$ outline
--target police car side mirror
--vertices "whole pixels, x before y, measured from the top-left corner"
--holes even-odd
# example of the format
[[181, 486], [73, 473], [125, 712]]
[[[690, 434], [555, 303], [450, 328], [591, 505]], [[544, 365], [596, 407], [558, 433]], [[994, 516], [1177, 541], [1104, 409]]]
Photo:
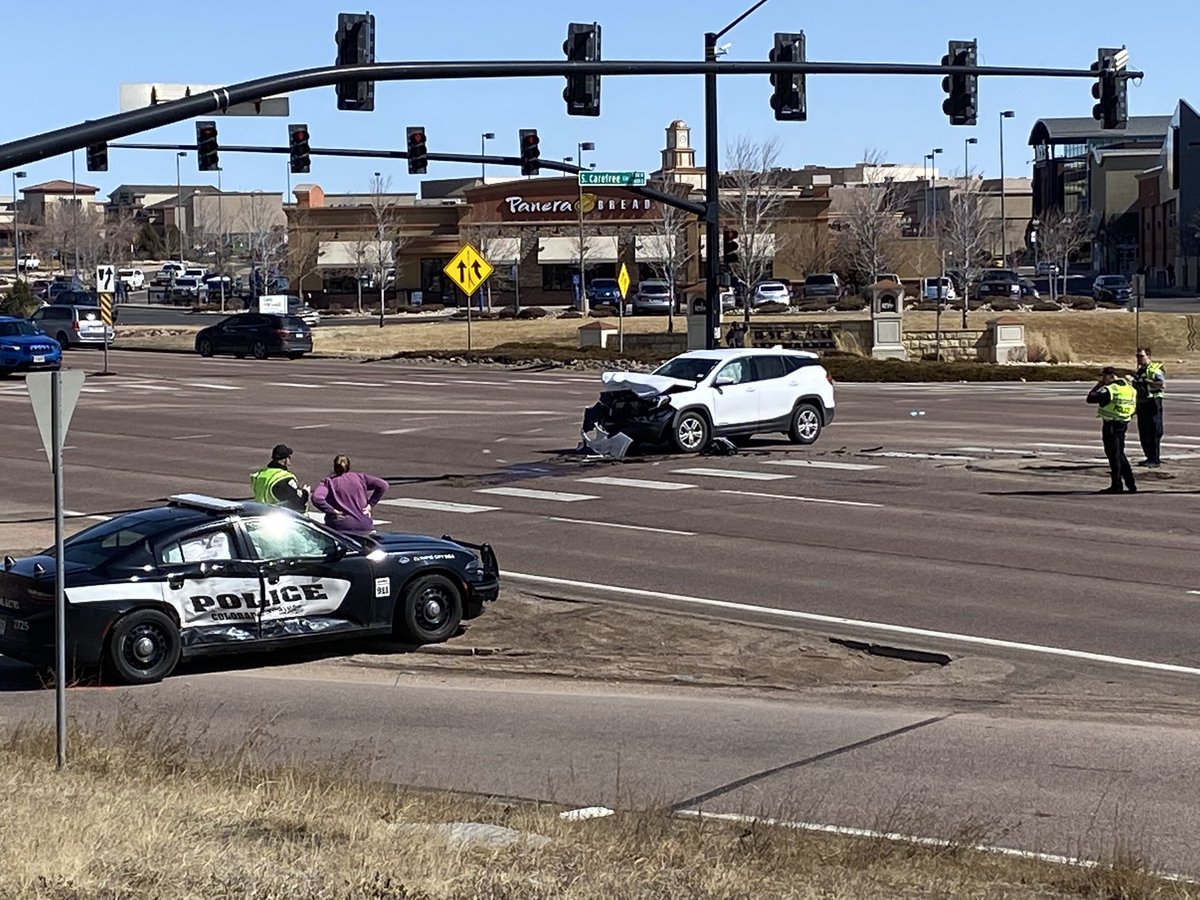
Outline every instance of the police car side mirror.
[[348, 550], [346, 546], [338, 542], [327, 555], [327, 559], [331, 561], [337, 561], [342, 559], [348, 554]]

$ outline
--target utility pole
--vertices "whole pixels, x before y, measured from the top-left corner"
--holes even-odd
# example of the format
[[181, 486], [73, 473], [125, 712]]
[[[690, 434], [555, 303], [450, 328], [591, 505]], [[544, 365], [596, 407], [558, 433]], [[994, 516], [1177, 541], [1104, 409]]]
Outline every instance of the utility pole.
[[1015, 117], [1015, 111], [1011, 110], [1000, 111], [1000, 118], [999, 137], [1001, 206], [1000, 210], [1001, 228], [1002, 267], [1008, 268], [1007, 246], [1006, 190], [1004, 168], [1004, 119]]
[[[583, 182], [576, 177], [579, 182], [577, 207], [579, 238], [579, 263], [580, 311], [586, 315], [589, 311], [589, 303], [586, 293], [586, 248], [584, 230], [583, 195]], [[577, 147], [579, 168], [583, 171], [583, 151], [595, 151], [595, 144], [591, 142], [580, 142]]]

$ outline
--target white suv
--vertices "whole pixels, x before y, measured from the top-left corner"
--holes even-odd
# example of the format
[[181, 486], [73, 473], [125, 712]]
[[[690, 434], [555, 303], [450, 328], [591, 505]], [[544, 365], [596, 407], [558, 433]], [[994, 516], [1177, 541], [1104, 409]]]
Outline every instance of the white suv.
[[739, 440], [760, 433], [785, 433], [796, 444], [813, 444], [835, 415], [833, 381], [813, 353], [776, 348], [693, 351], [677, 356], [650, 374], [627, 372], [605, 372], [600, 400], [585, 412], [584, 431], [600, 426], [608, 435], [623, 433], [636, 443], [655, 444], [671, 443], [680, 452], [693, 453], [703, 450], [715, 435]]

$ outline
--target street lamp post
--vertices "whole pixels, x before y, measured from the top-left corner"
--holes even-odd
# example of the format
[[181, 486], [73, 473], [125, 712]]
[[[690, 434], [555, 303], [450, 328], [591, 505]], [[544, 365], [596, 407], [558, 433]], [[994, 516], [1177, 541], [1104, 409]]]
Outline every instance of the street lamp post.
[[182, 214], [181, 180], [180, 169], [180, 159], [186, 157], [187, 153], [183, 150], [176, 153], [177, 185], [176, 210], [176, 221], [177, 237], [179, 253], [179, 261], [182, 266], [184, 260]]
[[1007, 247], [1006, 190], [1004, 168], [1004, 120], [1015, 116], [1015, 110], [1004, 110], [1000, 112], [999, 135], [1001, 205], [1000, 209], [1001, 231], [1002, 266], [1008, 266]]
[[[382, 215], [377, 220], [376, 244], [379, 270], [379, 287], [380, 293], [379, 328], [385, 327], [385, 313], [386, 273], [383, 260], [384, 225]], [[384, 185], [381, 172], [374, 172], [373, 188], [381, 195], [375, 198], [378, 205], [385, 201], [382, 195]]]
[[219, 234], [218, 261], [218, 272], [221, 302], [221, 311], [223, 314], [226, 310], [225, 275], [225, 246], [226, 238], [224, 229], [223, 206], [222, 167], [217, 167], [218, 191], [218, 230]]
[[77, 194], [76, 163], [76, 152], [72, 151], [71, 155], [72, 175], [72, 242], [74, 246], [74, 276], [78, 279], [79, 271], [79, 204]]
[[[586, 315], [588, 311], [588, 299], [586, 295], [585, 256], [584, 218], [583, 205], [583, 185], [579, 180], [578, 189], [578, 204], [579, 250], [579, 267], [580, 309]], [[580, 142], [577, 146], [577, 158], [579, 167], [584, 169], [583, 158], [584, 151], [595, 151], [595, 144], [591, 142]]]
[[930, 161], [930, 179], [932, 199], [932, 227], [935, 237], [937, 232], [937, 216], [938, 204], [936, 180], [936, 156], [943, 153], [943, 148], [934, 148], [931, 152], [928, 157]]
[[13, 215], [12, 220], [14, 251], [14, 274], [16, 279], [20, 280], [20, 262], [19, 211], [17, 196], [16, 180], [26, 178], [27, 174], [24, 170], [12, 172], [12, 201]]
[[964, 140], [964, 183], [969, 180], [970, 175], [969, 160], [969, 146], [978, 144], [978, 138], [974, 137], [969, 137]]
[[[495, 134], [491, 132], [481, 133], [481, 157], [486, 153], [485, 146], [487, 141], [495, 138]], [[481, 160], [481, 181], [486, 180], [486, 163]]]

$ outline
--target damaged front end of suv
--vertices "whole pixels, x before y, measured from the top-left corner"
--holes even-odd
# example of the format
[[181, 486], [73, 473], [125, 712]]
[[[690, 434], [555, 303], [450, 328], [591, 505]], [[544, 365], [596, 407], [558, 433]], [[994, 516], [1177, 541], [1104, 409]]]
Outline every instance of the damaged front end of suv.
[[585, 410], [581, 431], [581, 449], [609, 458], [622, 459], [633, 444], [661, 444], [669, 441], [672, 426], [677, 410], [671, 403], [674, 394], [695, 390], [696, 384], [672, 378], [631, 372], [607, 372], [602, 374], [602, 390], [597, 402]]

